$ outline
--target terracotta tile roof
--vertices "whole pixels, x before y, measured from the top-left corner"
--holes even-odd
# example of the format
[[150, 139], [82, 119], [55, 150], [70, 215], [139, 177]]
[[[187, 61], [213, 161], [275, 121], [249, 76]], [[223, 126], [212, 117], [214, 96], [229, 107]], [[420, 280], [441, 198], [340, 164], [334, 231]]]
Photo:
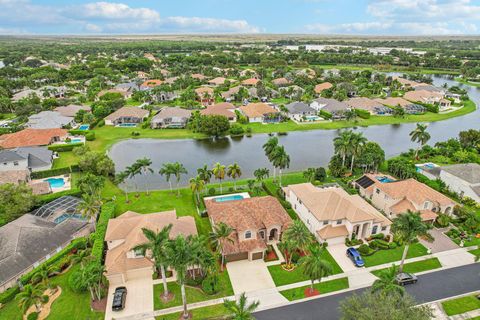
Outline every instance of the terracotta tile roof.
[[415, 81], [410, 80], [396, 76], [391, 79], [396, 80], [402, 84], [402, 85], [407, 86], [414, 87], [418, 85], [420, 85], [421, 84]]
[[243, 85], [254, 86], [261, 80], [255, 78], [251, 78], [249, 79], [243, 80], [242, 83]]
[[443, 94], [438, 92], [434, 92], [425, 90], [420, 90], [416, 91], [409, 91], [405, 93], [404, 98], [404, 99], [415, 102], [428, 102], [428, 100], [439, 100], [443, 98]]
[[279, 112], [267, 104], [263, 103], [249, 103], [249, 104], [245, 106], [241, 106], [240, 109], [248, 118], [253, 118], [262, 117], [267, 114], [277, 113]]
[[196, 94], [201, 98], [203, 98], [204, 94], [204, 93], [208, 93], [212, 98], [214, 94], [214, 92], [213, 88], [209, 87], [200, 87], [196, 89], [195, 90]]
[[68, 130], [56, 128], [52, 129], [36, 129], [28, 128], [21, 131], [9, 134], [5, 134], [0, 136], [0, 147], [5, 148], [11, 148], [33, 146], [41, 146], [48, 145], [53, 142], [54, 138], [59, 138], [57, 139], [65, 138], [68, 134]]
[[412, 203], [412, 202], [405, 198], [403, 199], [392, 206], [390, 208], [391, 212], [395, 214], [399, 214], [407, 212], [409, 210], [413, 212], [417, 211], [416, 210], [415, 206]]
[[267, 246], [263, 240], [258, 238], [256, 239], [251, 239], [240, 241], [239, 242], [238, 233], [234, 232], [230, 236], [231, 241], [222, 241], [223, 247], [223, 252], [225, 255], [238, 253], [263, 250], [267, 248]]
[[220, 85], [224, 84], [227, 79], [223, 77], [219, 77], [209, 80], [208, 81], [209, 84], [216, 85]]
[[375, 108], [382, 107], [384, 106], [380, 103], [374, 100], [364, 97], [355, 97], [357, 98], [352, 98], [347, 100], [346, 102], [351, 108], [360, 109], [366, 110], [371, 112], [375, 110]]
[[147, 228], [155, 231], [159, 231], [167, 225], [172, 224], [170, 235], [172, 239], [179, 235], [189, 236], [197, 234], [194, 217], [190, 216], [177, 217], [175, 211], [170, 211], [147, 214], [140, 214], [132, 211], [128, 211], [114, 219], [109, 220], [105, 237], [105, 241], [109, 241], [122, 240], [122, 243], [107, 252], [105, 263], [108, 275], [126, 272], [129, 270], [151, 266], [153, 264], [146, 258], [127, 258], [127, 253], [134, 247], [147, 241], [143, 233], [142, 228]]
[[192, 74], [191, 77], [195, 79], [202, 80], [204, 80], [206, 78], [203, 74], [195, 73], [197, 74]]
[[164, 81], [157, 79], [150, 79], [152, 80], [147, 80], [142, 83], [141, 86], [142, 87], [148, 87], [152, 88], [160, 85], [164, 83]]
[[364, 221], [373, 220], [382, 224], [382, 226], [391, 224], [390, 220], [384, 216], [362, 198], [358, 195], [349, 195], [346, 191], [339, 187], [318, 188], [310, 183], [304, 183], [287, 186], [283, 188], [286, 194], [294, 193], [297, 198], [302, 201], [306, 208], [316, 217], [318, 221], [335, 220], [346, 219], [352, 223]]
[[91, 111], [91, 108], [89, 106], [79, 105], [74, 105], [70, 104], [70, 105], [60, 107], [56, 107], [54, 110], [61, 114], [61, 115], [69, 117], [73, 117], [79, 112], [77, 111], [83, 110], [89, 112]]
[[318, 84], [315, 86], [314, 91], [318, 94], [319, 94], [324, 90], [329, 89], [333, 87], [333, 84], [332, 84], [328, 82], [323, 82], [325, 83]]
[[137, 107], [122, 107], [109, 115], [104, 119], [114, 121], [122, 117], [134, 117], [142, 119], [148, 116], [149, 112], [150, 111]]
[[199, 112], [203, 115], [219, 115], [224, 116], [228, 118], [232, 118], [236, 117], [234, 110], [237, 108], [232, 104], [227, 102], [223, 102], [221, 103], [215, 104], [207, 107]]
[[420, 215], [422, 219], [422, 221], [426, 222], [427, 221], [435, 221], [438, 216], [439, 215], [430, 210], [420, 210]]
[[329, 225], [317, 231], [317, 233], [321, 238], [325, 240], [338, 237], [344, 237], [349, 235], [349, 233], [345, 225], [337, 226], [335, 226]]

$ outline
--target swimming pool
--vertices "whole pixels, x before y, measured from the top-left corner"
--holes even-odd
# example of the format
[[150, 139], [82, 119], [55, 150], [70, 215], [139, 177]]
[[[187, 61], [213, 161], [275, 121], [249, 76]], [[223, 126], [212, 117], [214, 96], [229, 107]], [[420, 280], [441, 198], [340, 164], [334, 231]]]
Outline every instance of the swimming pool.
[[396, 181], [385, 176], [379, 176], [375, 178], [377, 179], [377, 180], [382, 183], [386, 183]]
[[80, 220], [87, 220], [80, 214], [71, 214], [65, 213], [60, 216], [54, 219], [54, 223], [59, 224], [64, 221], [70, 218], [74, 218]]
[[87, 125], [82, 125], [77, 129], [80, 130], [89, 130], [89, 126], [91, 125], [85, 124]]
[[308, 121], [316, 121], [321, 120], [321, 117], [315, 116], [307, 116], [304, 118]]
[[73, 138], [75, 139], [71, 139], [69, 143], [82, 143], [83, 141], [82, 139], [78, 138]]
[[49, 179], [45, 179], [44, 181], [49, 183], [51, 188], [60, 188], [65, 186], [65, 183], [64, 178], [47, 178]]
[[234, 194], [236, 195], [232, 195], [222, 196], [214, 198], [215, 202], [224, 202], [238, 200], [243, 200], [244, 198], [244, 196], [240, 194]]
[[135, 127], [138, 125], [134, 123], [123, 123], [116, 126], [121, 127]]

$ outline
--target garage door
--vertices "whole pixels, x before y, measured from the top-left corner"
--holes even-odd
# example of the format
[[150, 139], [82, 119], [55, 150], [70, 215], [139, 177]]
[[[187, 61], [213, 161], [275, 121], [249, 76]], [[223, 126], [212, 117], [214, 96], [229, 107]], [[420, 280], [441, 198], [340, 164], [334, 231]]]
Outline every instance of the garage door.
[[253, 253], [252, 256], [252, 260], [264, 259], [263, 258], [263, 252], [255, 252], [257, 253]]
[[248, 252], [241, 252], [243, 253], [231, 254], [226, 256], [225, 258], [226, 262], [229, 262], [243, 260], [248, 259]]

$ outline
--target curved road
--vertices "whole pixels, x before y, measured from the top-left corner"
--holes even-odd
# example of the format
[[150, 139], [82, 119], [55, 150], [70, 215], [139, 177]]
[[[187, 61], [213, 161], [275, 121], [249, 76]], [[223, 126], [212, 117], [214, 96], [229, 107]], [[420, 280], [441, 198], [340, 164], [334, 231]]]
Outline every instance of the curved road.
[[[480, 264], [476, 263], [468, 265], [430, 273], [419, 276], [419, 280], [417, 284], [406, 286], [407, 292], [413, 296], [419, 303], [429, 302], [454, 296], [480, 290]], [[332, 320], [339, 319], [339, 302], [354, 293], [360, 294], [367, 289], [363, 288], [335, 295], [325, 297], [268, 310], [262, 311], [254, 314], [255, 318], [259, 320]]]

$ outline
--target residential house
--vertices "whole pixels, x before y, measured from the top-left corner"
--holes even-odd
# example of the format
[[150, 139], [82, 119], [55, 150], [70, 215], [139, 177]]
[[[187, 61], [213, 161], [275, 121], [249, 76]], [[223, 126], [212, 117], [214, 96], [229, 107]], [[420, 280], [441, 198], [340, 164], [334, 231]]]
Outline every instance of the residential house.
[[209, 79], [207, 83], [210, 85], [215, 86], [219, 86], [224, 84], [227, 79], [223, 77], [217, 77], [215, 78], [210, 80]]
[[302, 88], [302, 87], [295, 85], [290, 85], [292, 86], [284, 87], [280, 87], [278, 90], [280, 94], [289, 99], [294, 99], [298, 97], [303, 95], [305, 93], [305, 89]]
[[365, 239], [374, 234], [380, 233], [389, 234], [390, 230], [391, 221], [380, 213], [372, 206], [358, 195], [351, 195], [338, 186], [317, 187], [310, 183], [301, 183], [282, 188], [285, 195], [285, 199], [291, 204], [293, 209], [311, 232], [316, 237], [319, 242], [328, 242], [328, 245], [344, 243], [346, 237], [352, 240], [353, 234], [358, 239]]
[[164, 81], [157, 79], [151, 79], [143, 82], [140, 86], [140, 90], [149, 90], [157, 86], [159, 86], [164, 83]]
[[433, 222], [439, 213], [443, 213], [451, 215], [456, 203], [441, 193], [418, 181], [412, 178], [398, 181], [390, 176], [379, 173], [377, 174], [365, 174], [354, 182], [355, 187], [359, 189], [360, 194], [371, 201], [374, 206], [385, 213], [391, 219], [408, 211], [420, 212], [423, 221], [429, 222]]
[[43, 206], [31, 213], [26, 214], [0, 228], [0, 293], [15, 285], [20, 277], [35, 268], [68, 245], [75, 238], [88, 235], [92, 229], [90, 223], [81, 217], [77, 209], [78, 205], [81, 200], [77, 198], [68, 196], [63, 196]]
[[66, 106], [57, 107], [53, 110], [55, 111], [66, 117], [75, 117], [77, 113], [81, 110], [83, 110], [87, 112], [91, 112], [91, 108], [89, 106], [79, 105], [75, 105], [71, 104]]
[[42, 171], [51, 169], [53, 161], [53, 152], [45, 147], [21, 147], [19, 148], [4, 150], [0, 150], [0, 171], [17, 170], [28, 170], [33, 172], [38, 171]]
[[165, 102], [172, 101], [179, 97], [179, 96], [176, 92], [166, 91], [160, 91], [162, 92], [152, 93], [152, 96], [159, 102]]
[[349, 105], [348, 105], [344, 102], [338, 101], [338, 100], [320, 97], [312, 101], [311, 105], [310, 103], [310, 107], [311, 107], [317, 111], [325, 111], [333, 115], [333, 119], [338, 119], [343, 118], [343, 114], [350, 109]]
[[195, 79], [202, 81], [206, 79], [206, 76], [202, 75], [204, 74], [194, 73], [196, 74], [192, 74], [191, 76], [194, 80]]
[[210, 87], [200, 87], [195, 89], [195, 92], [197, 96], [197, 100], [204, 106], [212, 105], [215, 101], [214, 96], [214, 90]]
[[351, 98], [347, 100], [346, 99], [346, 104], [352, 109], [357, 109], [367, 111], [371, 114], [383, 115], [387, 115], [392, 113], [392, 109], [386, 107], [382, 104], [375, 100], [364, 97], [354, 97], [356, 98]]
[[401, 85], [401, 89], [404, 90], [408, 90], [420, 84], [420, 83], [400, 77], [396, 76], [392, 77], [392, 80], [397, 80]]
[[130, 98], [135, 92], [140, 90], [140, 86], [135, 82], [128, 82], [124, 83], [121, 83], [115, 86], [114, 89], [119, 91], [123, 91], [126, 93], [125, 97], [128, 98]]
[[106, 276], [110, 284], [119, 285], [125, 284], [129, 279], [136, 279], [147, 278], [151, 279], [154, 269], [152, 261], [144, 256], [142, 252], [133, 250], [134, 247], [147, 242], [147, 238], [143, 234], [142, 228], [146, 228], [158, 232], [168, 225], [172, 225], [169, 238], [173, 239], [177, 236], [181, 235], [186, 237], [192, 235], [196, 235], [197, 231], [194, 218], [190, 216], [177, 217], [175, 210], [170, 211], [146, 214], [141, 214], [131, 211], [126, 212], [116, 218], [109, 220], [105, 236], [108, 250], [105, 257]]
[[304, 102], [300, 102], [296, 101], [298, 102], [293, 102], [286, 105], [285, 104], [285, 108], [289, 111], [287, 111], [287, 116], [291, 119], [299, 122], [304, 121], [304, 118], [308, 116], [316, 116], [317, 112], [317, 111]]
[[403, 109], [407, 114], [421, 114], [425, 112], [426, 108], [420, 105], [416, 104], [401, 97], [388, 97], [384, 99], [377, 98], [375, 99], [374, 100], [388, 107], [394, 108], [395, 107], [399, 107]]
[[236, 107], [232, 104], [228, 102], [221, 102], [223, 103], [219, 103], [209, 106], [199, 112], [203, 115], [218, 115], [227, 117], [230, 122], [235, 122], [236, 120], [236, 112], [235, 114]]
[[19, 154], [12, 150], [0, 150], [0, 172], [2, 171], [21, 170], [27, 170], [28, 168], [28, 159]]
[[429, 104], [438, 104], [441, 111], [451, 106], [451, 101], [444, 98], [444, 94], [440, 92], [429, 91], [425, 90], [419, 90], [417, 91], [409, 91], [405, 93], [404, 97], [405, 99], [413, 102], [417, 102]]
[[480, 204], [480, 165], [476, 163], [468, 163], [466, 164], [458, 164], [445, 166], [441, 167], [439, 177], [447, 186], [450, 190], [457, 193], [462, 197], [468, 197]]
[[32, 181], [30, 175], [30, 171], [27, 169], [21, 169], [17, 170], [0, 171], [0, 185], [9, 184], [19, 185], [20, 184], [26, 184], [31, 188], [34, 195], [41, 195], [51, 193], [52, 191], [51, 187], [48, 181]]
[[248, 78], [250, 79], [243, 80], [241, 83], [242, 85], [252, 87], [256, 86], [260, 80], [256, 78]]
[[0, 138], [0, 147], [6, 149], [22, 147], [41, 146], [46, 146], [51, 144], [55, 142], [59, 142], [65, 139], [68, 135], [68, 131], [64, 129], [36, 129], [28, 128], [21, 131], [13, 133], [1, 135]]
[[123, 107], [108, 115], [105, 119], [105, 125], [133, 124], [137, 124], [142, 122], [149, 116], [149, 111], [138, 107]]
[[266, 122], [268, 123], [281, 121], [281, 116], [279, 111], [278, 111], [268, 104], [264, 103], [250, 103], [246, 105], [239, 108], [242, 113], [248, 118], [250, 123], [261, 123]]
[[271, 196], [266, 196], [262, 197], [246, 198], [241, 200], [237, 200], [217, 202], [214, 198], [205, 200], [205, 204], [212, 227], [222, 222], [229, 226], [234, 230], [230, 236], [230, 241], [223, 241], [223, 253], [227, 262], [249, 259], [250, 260], [263, 259], [268, 243], [279, 241], [284, 230], [288, 227], [291, 222], [291, 218], [277, 199]]
[[151, 119], [151, 129], [166, 128], [184, 128], [187, 124], [192, 112], [189, 110], [184, 109], [180, 107], [165, 107]]
[[68, 117], [63, 115], [56, 111], [42, 111], [38, 113], [28, 117], [28, 122], [26, 123], [26, 127], [37, 129], [50, 129], [57, 128], [72, 127], [76, 125], [73, 117]]
[[291, 83], [287, 78], [283, 77], [281, 78], [277, 78], [272, 80], [272, 84], [273, 84], [277, 87], [282, 87], [290, 85]]
[[37, 96], [37, 97], [41, 98], [41, 94], [36, 90], [31, 89], [27, 89], [14, 93], [11, 100], [14, 102], [17, 102], [25, 98], [27, 98], [33, 95]]
[[333, 87], [333, 86], [334, 85], [329, 82], [323, 82], [325, 83], [317, 84], [314, 88], [314, 90], [317, 95], [319, 95], [323, 92], [321, 91], [327, 90]]
[[419, 84], [414, 86], [413, 89], [416, 91], [423, 90], [432, 92], [436, 92], [440, 93], [445, 94], [445, 90], [442, 89], [432, 85], [424, 83], [419, 83]]

